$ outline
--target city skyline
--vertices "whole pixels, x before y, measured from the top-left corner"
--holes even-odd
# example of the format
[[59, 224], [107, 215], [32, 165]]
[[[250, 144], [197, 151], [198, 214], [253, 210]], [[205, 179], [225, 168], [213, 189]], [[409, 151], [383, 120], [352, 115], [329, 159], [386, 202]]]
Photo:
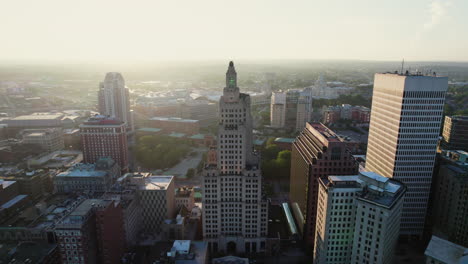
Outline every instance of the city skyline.
[[218, 1], [193, 2], [187, 1], [182, 3], [155, 1], [141, 1], [137, 4], [117, 1], [81, 1], [71, 6], [64, 1], [47, 0], [42, 2], [30, 1], [3, 2], [0, 6], [0, 29], [7, 38], [3, 41], [0, 56], [3, 60], [38, 61], [115, 61], [218, 60], [228, 57], [235, 60], [252, 59], [335, 59], [384, 60], [397, 61], [403, 58], [415, 61], [468, 61], [468, 37], [459, 34], [466, 26], [463, 16], [468, 8], [468, 3], [461, 0], [431, 0], [374, 2], [369, 0], [355, 2], [331, 1], [294, 1], [285, 5], [277, 1], [238, 1], [230, 6]]

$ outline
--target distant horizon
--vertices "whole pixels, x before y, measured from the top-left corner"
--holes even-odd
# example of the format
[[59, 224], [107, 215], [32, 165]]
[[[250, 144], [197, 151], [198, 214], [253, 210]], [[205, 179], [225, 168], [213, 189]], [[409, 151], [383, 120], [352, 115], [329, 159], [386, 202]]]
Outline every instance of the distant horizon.
[[213, 0], [195, 1], [184, 0], [176, 1], [146, 0], [130, 1], [102, 0], [98, 1], [86, 0], [72, 2], [60, 0], [43, 0], [39, 1], [24, 0], [20, 1], [4, 1], [0, 3], [0, 30], [4, 38], [0, 44], [0, 61], [44, 61], [129, 62], [224, 60], [329, 60], [401, 61], [404, 57], [406, 61], [435, 62], [468, 62], [468, 35], [464, 34], [468, 25], [465, 16], [468, 10], [468, 0], [404, 0], [382, 1], [367, 0], [347, 1], [292, 0], [287, 2], [276, 0], [267, 0], [226, 2]]

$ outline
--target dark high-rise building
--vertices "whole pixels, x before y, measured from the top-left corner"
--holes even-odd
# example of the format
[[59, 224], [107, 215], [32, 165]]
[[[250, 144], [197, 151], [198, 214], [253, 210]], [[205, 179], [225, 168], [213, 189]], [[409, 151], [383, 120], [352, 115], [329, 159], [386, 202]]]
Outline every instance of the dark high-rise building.
[[296, 221], [300, 222], [299, 227], [303, 234], [304, 239], [309, 248], [313, 246], [314, 242], [316, 218], [318, 189], [318, 178], [333, 175], [355, 175], [358, 173], [357, 166], [351, 154], [346, 147], [347, 144], [332, 131], [321, 123], [307, 123], [306, 126], [296, 139], [292, 147], [290, 187], [290, 198], [293, 208], [297, 208], [300, 210], [294, 210]]
[[130, 108], [129, 92], [122, 75], [117, 72], [110, 72], [106, 74], [104, 81], [100, 83], [98, 95], [99, 110], [100, 114], [111, 117], [115, 118], [125, 123], [128, 130], [133, 130], [133, 117]]
[[450, 241], [468, 248], [468, 157], [468, 153], [464, 151], [459, 150], [457, 151], [444, 151], [438, 155], [438, 161], [439, 165], [436, 169], [433, 184], [433, 191], [431, 195], [432, 201], [432, 206], [433, 234], [445, 237]]
[[83, 158], [85, 163], [96, 163], [101, 157], [110, 157], [119, 164], [120, 168], [124, 171], [128, 170], [128, 155], [127, 136], [125, 124], [121, 121], [103, 116], [95, 116], [83, 123], [80, 127], [83, 149]]
[[468, 151], [468, 116], [446, 116], [445, 118], [443, 130], [443, 139], [441, 143], [442, 148], [448, 150], [459, 150]]

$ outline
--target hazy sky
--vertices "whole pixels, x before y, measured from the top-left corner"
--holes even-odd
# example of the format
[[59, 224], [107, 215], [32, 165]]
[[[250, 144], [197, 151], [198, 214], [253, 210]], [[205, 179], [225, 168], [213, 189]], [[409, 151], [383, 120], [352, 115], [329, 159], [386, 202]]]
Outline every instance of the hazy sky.
[[72, 60], [104, 62], [129, 60], [138, 61], [237, 59], [350, 59], [377, 60], [433, 60], [468, 61], [468, 0], [259, 0], [144, 0], [0, 0], [0, 61], [11, 60]]

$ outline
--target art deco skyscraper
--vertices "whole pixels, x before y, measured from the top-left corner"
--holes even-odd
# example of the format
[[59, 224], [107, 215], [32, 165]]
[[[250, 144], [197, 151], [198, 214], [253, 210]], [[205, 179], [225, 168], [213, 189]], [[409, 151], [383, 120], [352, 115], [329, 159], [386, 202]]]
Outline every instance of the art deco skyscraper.
[[208, 242], [210, 247], [213, 252], [221, 251], [230, 253], [255, 252], [261, 252], [265, 250], [265, 240], [267, 233], [268, 213], [267, 202], [262, 192], [262, 179], [259, 156], [253, 151], [252, 120], [250, 109], [250, 98], [248, 94], [240, 93], [237, 83], [237, 75], [233, 62], [230, 62], [226, 76], [226, 85], [219, 103], [219, 114], [220, 114], [217, 149], [210, 150], [207, 163], [204, 169], [203, 185], [204, 193], [203, 202], [204, 206], [203, 229], [204, 240]]
[[385, 74], [375, 74], [375, 76], [366, 165], [367, 170], [372, 171], [389, 178], [394, 178], [403, 182], [408, 189], [404, 200], [400, 234], [422, 236], [431, 185], [438, 139], [448, 81], [447, 77], [429, 76], [424, 76], [420, 74]]
[[106, 74], [104, 81], [100, 83], [98, 95], [99, 110], [100, 114], [107, 116], [113, 117], [118, 119], [126, 124], [127, 130], [133, 130], [133, 124], [132, 115], [130, 109], [129, 91], [125, 84], [123, 77], [120, 73], [116, 72], [110, 72]]

